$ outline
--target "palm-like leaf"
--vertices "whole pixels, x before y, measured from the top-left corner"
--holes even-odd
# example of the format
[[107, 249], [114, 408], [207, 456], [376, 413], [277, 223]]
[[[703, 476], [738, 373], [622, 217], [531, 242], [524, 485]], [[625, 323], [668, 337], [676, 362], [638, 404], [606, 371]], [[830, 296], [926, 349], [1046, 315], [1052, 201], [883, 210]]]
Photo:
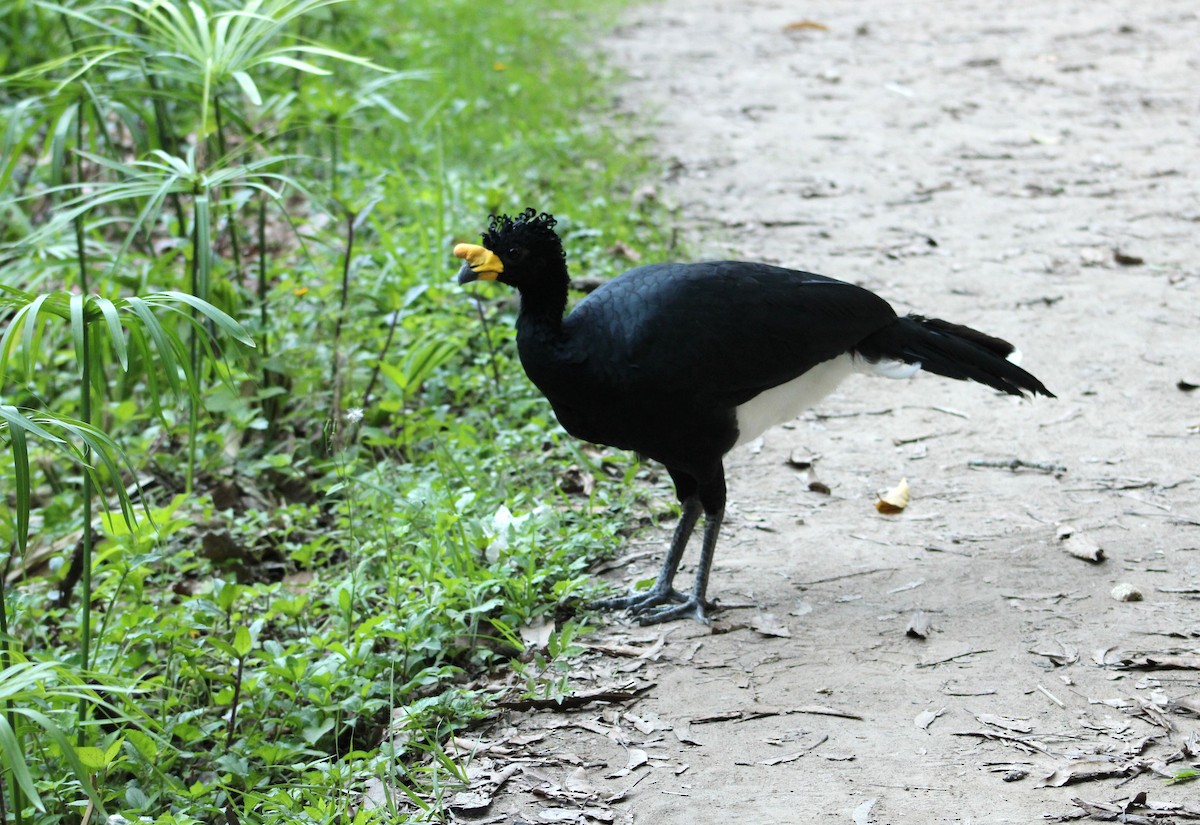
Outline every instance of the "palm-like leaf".
[[[211, 132], [209, 109], [216, 93], [223, 84], [233, 81], [256, 106], [263, 102], [253, 73], [266, 67], [280, 66], [315, 75], [328, 75], [329, 71], [305, 58], [324, 58], [381, 71], [379, 66], [363, 58], [305, 42], [287, 34], [288, 27], [295, 19], [348, 0], [251, 0], [244, 7], [210, 14], [201, 3], [189, 2], [185, 5], [167, 0], [127, 0], [123, 3], [98, 6], [93, 12], [51, 4], [46, 6], [64, 14], [87, 22], [91, 26], [133, 46], [153, 64], [159, 64], [179, 84], [202, 87], [200, 99], [203, 106], [200, 134], [203, 138]], [[133, 33], [109, 23], [107, 18], [113, 13], [133, 19], [137, 24]]]

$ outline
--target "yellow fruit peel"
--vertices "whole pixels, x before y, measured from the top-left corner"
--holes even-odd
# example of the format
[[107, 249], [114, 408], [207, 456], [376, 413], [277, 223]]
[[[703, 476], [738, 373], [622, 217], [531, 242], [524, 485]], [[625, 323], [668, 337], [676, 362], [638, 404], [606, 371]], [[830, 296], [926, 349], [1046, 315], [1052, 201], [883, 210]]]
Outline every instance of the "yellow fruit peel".
[[876, 509], [880, 514], [893, 515], [901, 513], [908, 505], [910, 501], [910, 492], [908, 483], [906, 478], [902, 478], [897, 485], [878, 498], [875, 504]]

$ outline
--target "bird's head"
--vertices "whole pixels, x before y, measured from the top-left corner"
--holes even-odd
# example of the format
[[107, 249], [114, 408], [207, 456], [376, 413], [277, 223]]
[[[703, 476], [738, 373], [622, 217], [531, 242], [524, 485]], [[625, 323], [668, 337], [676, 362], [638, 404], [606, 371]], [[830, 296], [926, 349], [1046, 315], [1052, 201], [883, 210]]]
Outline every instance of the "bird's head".
[[553, 277], [565, 278], [565, 256], [560, 239], [553, 229], [556, 223], [553, 216], [529, 208], [514, 218], [504, 215], [492, 215], [487, 231], [482, 234], [482, 245], [458, 244], [452, 253], [465, 261], [457, 277], [459, 285], [478, 280], [497, 280], [519, 289], [535, 287], [541, 279]]

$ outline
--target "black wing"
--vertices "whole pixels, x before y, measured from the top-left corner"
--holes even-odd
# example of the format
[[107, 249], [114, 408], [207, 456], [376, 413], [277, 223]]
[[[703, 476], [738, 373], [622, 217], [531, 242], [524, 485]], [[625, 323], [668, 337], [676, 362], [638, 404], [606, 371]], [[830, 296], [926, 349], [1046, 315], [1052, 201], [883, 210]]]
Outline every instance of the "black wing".
[[864, 338], [895, 321], [897, 315], [886, 301], [865, 289], [819, 275], [760, 264], [737, 262], [715, 262], [692, 264], [655, 264], [631, 270], [592, 293], [566, 318], [565, 327], [590, 377], [623, 393], [659, 397], [692, 397], [733, 407], [770, 388], [789, 381], [822, 362], [855, 348]]

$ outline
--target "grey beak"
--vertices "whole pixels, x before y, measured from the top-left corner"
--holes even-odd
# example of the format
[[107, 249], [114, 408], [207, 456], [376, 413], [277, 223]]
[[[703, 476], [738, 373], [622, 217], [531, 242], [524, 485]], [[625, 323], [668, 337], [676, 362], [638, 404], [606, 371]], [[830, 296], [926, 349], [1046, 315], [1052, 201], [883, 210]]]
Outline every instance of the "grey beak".
[[469, 264], [464, 263], [457, 274], [456, 280], [459, 285], [463, 285], [477, 280], [478, 278], [477, 274], [472, 270]]

